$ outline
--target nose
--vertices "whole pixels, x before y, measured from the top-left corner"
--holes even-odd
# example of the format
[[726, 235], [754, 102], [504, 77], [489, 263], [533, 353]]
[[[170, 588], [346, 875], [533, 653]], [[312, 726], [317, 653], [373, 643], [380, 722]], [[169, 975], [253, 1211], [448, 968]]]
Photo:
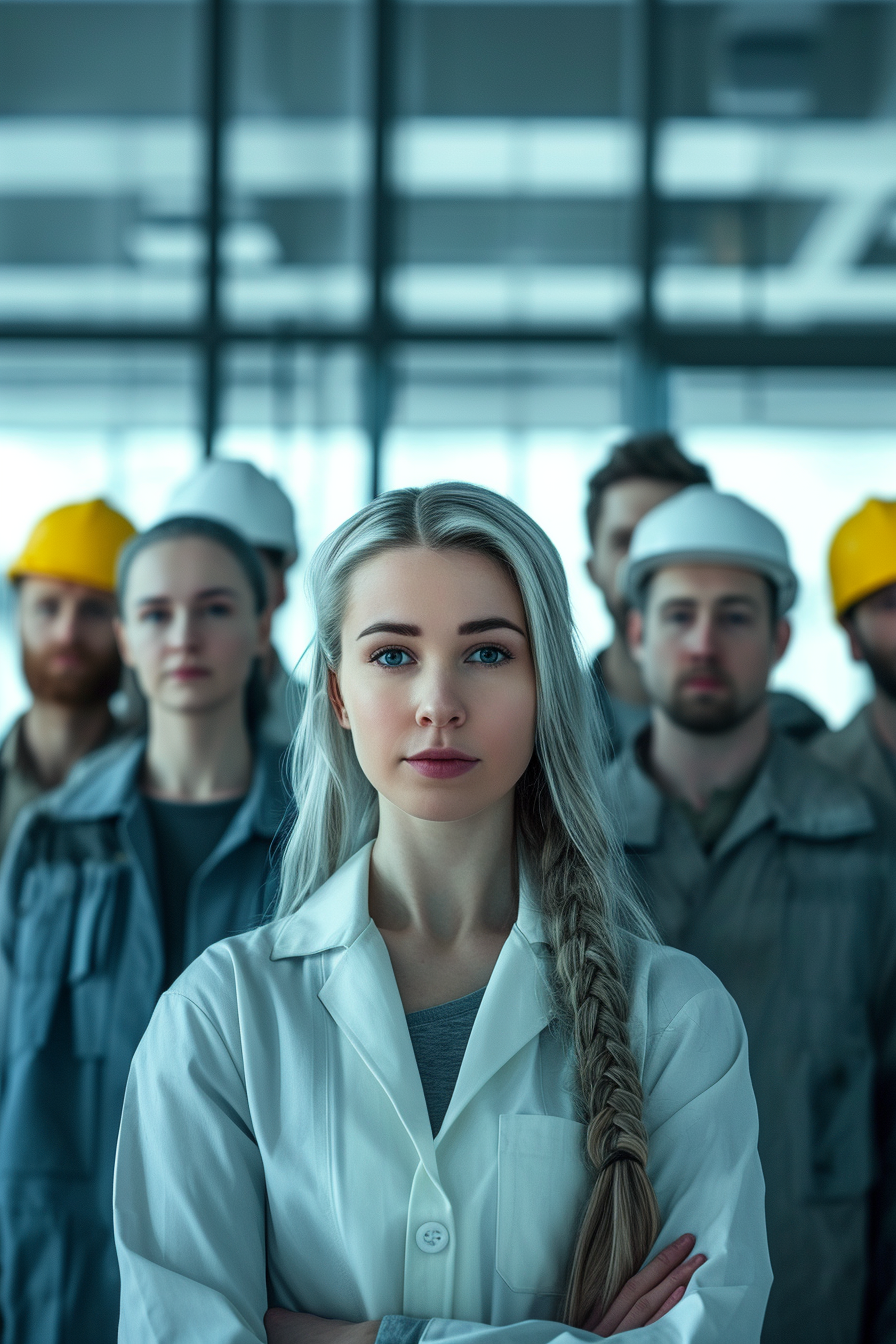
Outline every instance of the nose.
[[69, 645], [77, 642], [78, 629], [79, 623], [76, 605], [66, 603], [61, 606], [54, 621], [54, 637], [57, 642], [64, 645]]
[[169, 647], [176, 649], [187, 649], [194, 648], [198, 642], [197, 637], [197, 625], [188, 608], [179, 606], [174, 609], [167, 630], [167, 637], [166, 642]]
[[699, 612], [689, 629], [686, 641], [686, 647], [691, 656], [702, 659], [712, 657], [716, 651], [715, 627], [710, 612]]
[[434, 669], [419, 682], [419, 696], [415, 715], [417, 724], [422, 727], [438, 727], [459, 726], [466, 720], [465, 708], [451, 677], [446, 671]]

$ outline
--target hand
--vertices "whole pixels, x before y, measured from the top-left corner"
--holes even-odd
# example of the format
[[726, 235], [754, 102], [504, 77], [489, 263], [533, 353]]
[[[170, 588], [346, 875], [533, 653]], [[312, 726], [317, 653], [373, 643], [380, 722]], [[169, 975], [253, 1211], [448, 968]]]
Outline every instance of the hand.
[[379, 1321], [352, 1323], [340, 1320], [332, 1320], [306, 1313], [289, 1311], [281, 1308], [271, 1308], [265, 1313], [264, 1322], [269, 1344], [374, 1344], [380, 1325]]
[[600, 1318], [595, 1311], [586, 1322], [584, 1328], [599, 1336], [607, 1337], [656, 1322], [668, 1312], [681, 1298], [695, 1270], [706, 1262], [707, 1256], [700, 1254], [686, 1260], [696, 1243], [696, 1238], [690, 1234], [685, 1234], [663, 1250], [627, 1282]]

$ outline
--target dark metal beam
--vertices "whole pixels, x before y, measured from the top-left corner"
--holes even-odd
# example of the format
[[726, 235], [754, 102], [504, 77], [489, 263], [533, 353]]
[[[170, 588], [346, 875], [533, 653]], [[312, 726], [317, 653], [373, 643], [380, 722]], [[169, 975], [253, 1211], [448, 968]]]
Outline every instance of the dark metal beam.
[[667, 373], [658, 356], [655, 284], [661, 229], [661, 204], [656, 181], [657, 136], [661, 115], [662, 41], [662, 0], [640, 0], [636, 10], [637, 98], [636, 115], [641, 139], [640, 188], [635, 210], [635, 263], [639, 278], [639, 304], [631, 329], [624, 341], [623, 412], [631, 428], [644, 431], [665, 427], [668, 416]]
[[202, 431], [205, 456], [212, 456], [220, 418], [221, 368], [223, 353], [220, 307], [221, 237], [223, 222], [223, 144], [226, 108], [229, 0], [206, 0], [207, 41], [206, 54], [206, 129], [207, 139], [205, 212], [206, 248], [204, 327], [202, 334], [203, 383]]
[[[836, 328], [819, 327], [800, 332], [713, 327], [674, 328], [658, 325], [653, 332], [657, 355], [669, 367], [896, 368], [896, 326]], [[605, 327], [567, 329], [554, 327], [411, 327], [392, 323], [388, 333], [389, 349], [412, 345], [543, 347], [560, 348], [619, 344], [619, 332]], [[45, 345], [109, 344], [169, 346], [205, 350], [204, 327], [81, 326], [74, 324], [49, 328], [27, 323], [0, 324], [0, 343]], [[309, 326], [277, 328], [234, 326], [219, 334], [218, 345], [258, 344], [368, 347], [372, 341], [368, 327]]]
[[371, 12], [371, 116], [372, 154], [369, 209], [370, 227], [370, 312], [364, 342], [366, 347], [365, 394], [365, 416], [370, 452], [370, 494], [373, 499], [380, 493], [382, 448], [391, 410], [392, 390], [391, 328], [388, 307], [388, 287], [392, 234], [392, 208], [388, 161], [394, 92], [393, 88], [395, 25], [394, 0], [373, 0]]

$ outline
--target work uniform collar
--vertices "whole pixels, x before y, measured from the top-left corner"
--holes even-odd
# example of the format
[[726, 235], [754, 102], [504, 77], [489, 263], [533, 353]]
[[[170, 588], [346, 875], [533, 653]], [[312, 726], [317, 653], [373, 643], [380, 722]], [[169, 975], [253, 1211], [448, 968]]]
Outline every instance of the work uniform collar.
[[[81, 822], [132, 816], [140, 801], [138, 781], [146, 749], [146, 737], [140, 737], [123, 745], [113, 745], [99, 752], [70, 778], [48, 801], [53, 816], [63, 821]], [[270, 838], [275, 835], [284, 812], [284, 786], [281, 776], [279, 751], [264, 744], [255, 744], [253, 748], [254, 765], [248, 792], [229, 829], [229, 834], [235, 845], [254, 834]]]
[[[779, 834], [815, 840], [836, 840], [871, 833], [875, 827], [873, 809], [860, 789], [813, 759], [805, 750], [782, 735], [773, 733], [767, 754], [753, 784], [724, 835], [713, 850], [713, 858], [723, 855], [767, 824], [774, 825]], [[616, 801], [627, 848], [646, 852], [658, 847], [664, 814], [669, 801], [639, 761], [635, 742], [625, 748], [611, 777], [616, 783], [618, 794]]]

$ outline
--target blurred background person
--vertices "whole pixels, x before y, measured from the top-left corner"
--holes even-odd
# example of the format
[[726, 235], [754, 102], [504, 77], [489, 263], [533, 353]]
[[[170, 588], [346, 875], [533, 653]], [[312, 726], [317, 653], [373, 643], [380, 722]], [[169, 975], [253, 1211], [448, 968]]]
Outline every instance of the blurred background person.
[[629, 639], [651, 702], [651, 725], [615, 760], [608, 777], [617, 794], [630, 870], [666, 942], [693, 954], [718, 975], [741, 1008], [750, 1042], [751, 1073], [758, 1103], [770, 1252], [775, 1277], [762, 1337], [764, 1344], [852, 1344], [893, 1340], [896, 1323], [896, 845], [891, 815], [875, 798], [772, 728], [766, 692], [768, 677], [787, 647], [791, 632], [786, 617], [798, 591], [784, 536], [770, 519], [735, 497], [699, 486], [659, 505], [635, 529], [624, 580], [630, 604]]
[[712, 483], [707, 467], [688, 458], [670, 433], [640, 434], [625, 440], [611, 450], [608, 460], [589, 478], [586, 524], [591, 553], [586, 562], [587, 573], [602, 596], [613, 625], [611, 643], [594, 657], [594, 678], [614, 752], [645, 726], [649, 719], [649, 704], [639, 669], [628, 648], [625, 628], [629, 606], [619, 585], [619, 572], [629, 550], [633, 529], [643, 516], [658, 504], [690, 485]]
[[867, 666], [874, 683], [873, 697], [840, 732], [821, 734], [812, 745], [818, 757], [880, 793], [896, 811], [896, 501], [870, 499], [838, 529], [830, 548], [829, 565], [834, 611], [848, 638], [852, 659]]
[[17, 816], [25, 805], [65, 780], [76, 761], [110, 741], [123, 730], [108, 706], [120, 683], [122, 667], [113, 627], [115, 612], [115, 565], [120, 549], [136, 532], [128, 519], [99, 499], [60, 507], [45, 516], [36, 525], [7, 573], [17, 592], [17, 624], [24, 677], [33, 698], [29, 707], [15, 722], [0, 747], [0, 853], [5, 845]]
[[101, 753], [64, 786], [35, 805], [7, 852], [0, 885], [0, 944], [9, 985], [0, 1100], [0, 1298], [4, 1344], [44, 1344], [57, 1339], [112, 1344], [117, 1335], [119, 1282], [111, 1229], [113, 1159], [129, 1062], [162, 992], [208, 944], [260, 922], [278, 887], [271, 846], [286, 804], [277, 749], [252, 737], [269, 623], [265, 579], [254, 550], [234, 531], [207, 519], [175, 519], [155, 527], [132, 542], [119, 563], [119, 637], [124, 662], [134, 669], [148, 706], [148, 735], [110, 756]]
[[[595, 657], [593, 665], [594, 681], [606, 724], [612, 755], [641, 732], [650, 720], [649, 699], [643, 685], [640, 670], [627, 645], [626, 626], [628, 603], [619, 579], [635, 526], [655, 506], [692, 485], [712, 484], [708, 468], [686, 456], [672, 434], [656, 432], [628, 438], [613, 449], [607, 462], [589, 479], [586, 525], [592, 552], [585, 565], [590, 578], [601, 593], [613, 623], [612, 643]], [[769, 695], [771, 718], [776, 728], [804, 741], [825, 728], [825, 720], [801, 698], [788, 692], [770, 691]]]
[[[288, 571], [298, 558], [299, 548], [293, 503], [280, 485], [249, 462], [226, 459], [206, 462], [197, 473], [173, 491], [163, 517], [168, 518], [184, 515], [206, 517], [219, 521], [245, 537], [255, 550], [265, 576], [267, 596], [266, 614], [270, 622], [287, 599], [286, 578]], [[269, 644], [261, 660], [268, 704], [258, 731], [262, 739], [281, 746], [289, 743], [301, 708], [301, 692], [297, 683], [293, 684], [273, 643]]]

